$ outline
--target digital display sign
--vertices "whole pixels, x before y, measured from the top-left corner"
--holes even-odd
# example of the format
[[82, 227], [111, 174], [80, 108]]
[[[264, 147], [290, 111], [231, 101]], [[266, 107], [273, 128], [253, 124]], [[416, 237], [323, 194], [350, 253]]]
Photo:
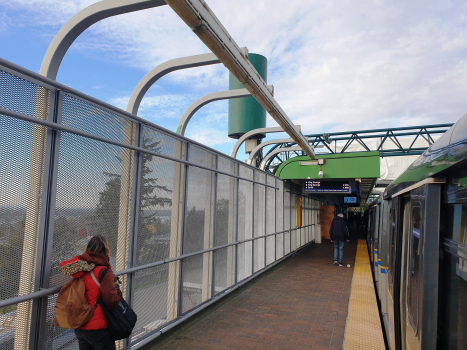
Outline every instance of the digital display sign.
[[344, 197], [344, 203], [347, 203], [345, 204], [350, 203], [348, 204], [353, 203], [357, 203], [357, 197]]
[[349, 181], [345, 181], [313, 180], [305, 180], [304, 188], [304, 192], [311, 193], [351, 193], [351, 190]]

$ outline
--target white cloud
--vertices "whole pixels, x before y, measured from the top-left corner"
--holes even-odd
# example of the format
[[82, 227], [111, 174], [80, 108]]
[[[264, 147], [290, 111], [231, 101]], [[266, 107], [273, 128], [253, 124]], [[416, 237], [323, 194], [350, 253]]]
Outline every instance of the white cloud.
[[[425, 1], [421, 0], [399, 1], [329, 1], [291, 0], [286, 3], [278, 0], [261, 1], [241, 0], [232, 1], [208, 0], [208, 4], [239, 45], [248, 47], [249, 51], [265, 55], [269, 59], [268, 83], [275, 85], [276, 98], [293, 122], [302, 125], [303, 133], [313, 133], [454, 122], [467, 111], [467, 35], [467, 2]], [[208, 52], [204, 45], [168, 6], [108, 18], [95, 25], [83, 34], [73, 47], [89, 57], [118, 62], [145, 72], [164, 61], [183, 56]], [[222, 90], [227, 87], [227, 72], [221, 64], [169, 74], [164, 82], [181, 88], [175, 94], [149, 95], [143, 100], [140, 114], [173, 118], [180, 117], [186, 107], [203, 93]], [[57, 29], [75, 13], [94, 1], [16, 0], [0, 6], [28, 18], [22, 25], [34, 25]], [[213, 107], [197, 114], [198, 121], [205, 122], [204, 128], [195, 129], [195, 123], [189, 127], [189, 134], [214, 146], [227, 141], [225, 125], [220, 122], [228, 109], [217, 110]], [[125, 108], [127, 100], [121, 97], [114, 102]], [[276, 125], [269, 117], [267, 125]], [[4, 22], [0, 16], [0, 31]]]

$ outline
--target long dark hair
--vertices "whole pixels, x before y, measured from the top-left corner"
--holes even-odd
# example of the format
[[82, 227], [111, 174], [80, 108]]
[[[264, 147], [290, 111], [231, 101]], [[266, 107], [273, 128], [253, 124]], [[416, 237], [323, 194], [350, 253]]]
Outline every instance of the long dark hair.
[[97, 253], [109, 256], [110, 255], [109, 246], [106, 240], [102, 235], [99, 234], [94, 236], [89, 240], [86, 249], [84, 253]]

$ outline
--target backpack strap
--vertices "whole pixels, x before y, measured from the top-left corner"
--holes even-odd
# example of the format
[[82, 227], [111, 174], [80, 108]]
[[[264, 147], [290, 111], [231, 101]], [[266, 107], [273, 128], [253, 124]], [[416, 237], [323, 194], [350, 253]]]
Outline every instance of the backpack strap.
[[[94, 268], [90, 273], [91, 276], [94, 282], [95, 282], [99, 289], [100, 289], [101, 285], [97, 279], [94, 273]], [[103, 278], [104, 278], [106, 274], [109, 269], [107, 268], [105, 268], [103, 274], [102, 272], [101, 280], [103, 280]]]
[[94, 273], [94, 271], [93, 269], [90, 273], [91, 276], [94, 282], [95, 282], [99, 289], [100, 289], [101, 286], [96, 277]]

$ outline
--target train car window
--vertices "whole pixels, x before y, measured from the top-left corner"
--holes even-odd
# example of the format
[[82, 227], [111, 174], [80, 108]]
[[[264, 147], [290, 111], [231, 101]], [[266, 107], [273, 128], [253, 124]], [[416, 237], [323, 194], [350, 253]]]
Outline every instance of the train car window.
[[419, 296], [420, 290], [419, 286], [420, 264], [420, 257], [421, 231], [420, 220], [421, 222], [420, 213], [420, 207], [414, 207], [412, 211], [412, 234], [410, 240], [408, 286], [408, 301], [409, 319], [414, 330], [416, 331], [418, 327], [419, 301]]

